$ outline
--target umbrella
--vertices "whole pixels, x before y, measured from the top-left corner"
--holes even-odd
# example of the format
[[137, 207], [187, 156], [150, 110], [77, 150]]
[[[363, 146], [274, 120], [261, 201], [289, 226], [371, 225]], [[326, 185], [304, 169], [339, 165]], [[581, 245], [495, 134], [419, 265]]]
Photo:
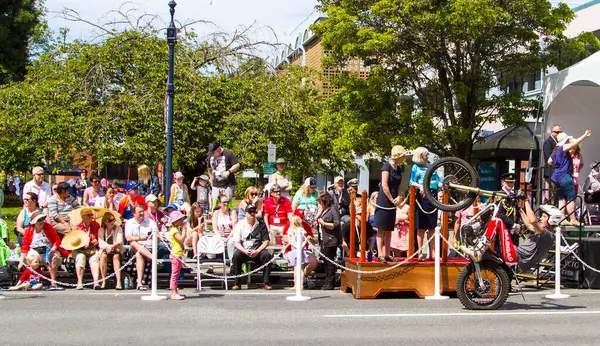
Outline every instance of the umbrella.
[[[104, 214], [108, 212], [112, 214], [115, 218], [116, 222], [115, 222], [117, 226], [121, 226], [122, 222], [121, 221], [121, 215], [116, 211], [111, 210], [104, 208], [93, 207], [95, 208], [89, 208], [92, 209], [94, 214], [94, 219], [100, 222], [100, 220], [104, 215]], [[75, 227], [81, 223], [82, 219], [80, 214], [81, 208], [80, 209], [76, 209], [68, 213], [70, 220], [71, 226]]]

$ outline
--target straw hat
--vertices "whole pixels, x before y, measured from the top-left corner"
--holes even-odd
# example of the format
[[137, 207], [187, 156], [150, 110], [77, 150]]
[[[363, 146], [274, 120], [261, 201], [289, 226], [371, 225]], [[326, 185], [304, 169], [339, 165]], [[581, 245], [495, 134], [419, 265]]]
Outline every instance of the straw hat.
[[75, 230], [66, 234], [62, 240], [61, 245], [64, 249], [71, 251], [79, 249], [88, 246], [90, 242], [90, 239], [87, 233], [81, 230]]
[[405, 156], [407, 152], [405, 148], [403, 146], [397, 145], [393, 147], [391, 153], [392, 159], [398, 159]]

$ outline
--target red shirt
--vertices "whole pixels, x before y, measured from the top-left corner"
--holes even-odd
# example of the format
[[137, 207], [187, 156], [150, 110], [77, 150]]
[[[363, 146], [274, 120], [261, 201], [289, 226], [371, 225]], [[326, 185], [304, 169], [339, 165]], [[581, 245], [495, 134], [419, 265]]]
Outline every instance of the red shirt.
[[[306, 233], [305, 235], [306, 237], [311, 236], [309, 237], [314, 237], [314, 235], [311, 227], [309, 223], [303, 220], [302, 223], [304, 229]], [[287, 235], [290, 225], [289, 221], [284, 227], [282, 232], [282, 236]], [[284, 253], [289, 253], [292, 249], [291, 245], [289, 245], [285, 248]], [[289, 241], [292, 242], [296, 242], [296, 238], [292, 239], [290, 237]], [[307, 250], [308, 248], [308, 243], [306, 246]]]
[[267, 216], [268, 214], [269, 225], [284, 226], [288, 221], [288, 213], [292, 213], [291, 203], [288, 198], [284, 197], [280, 197], [278, 202], [276, 202], [273, 197], [269, 197], [264, 203], [263, 213]]
[[[94, 239], [95, 240], [98, 241], [98, 232], [100, 228], [100, 224], [96, 221], [92, 221], [90, 224], [89, 228], [87, 228], [87, 230], [82, 221], [77, 227], [77, 228], [87, 233], [90, 239], [90, 245]], [[99, 248], [98, 244], [94, 247]]]
[[[60, 245], [61, 241], [55, 229], [52, 225], [48, 223], [44, 223], [42, 233], [43, 231], [50, 242], [52, 246], [56, 246], [58, 248]], [[22, 243], [21, 252], [26, 254], [29, 252], [31, 243], [33, 239], [34, 230], [34, 226], [30, 225], [25, 231], [25, 234]]]
[[32, 278], [37, 280], [37, 281], [41, 283], [42, 279], [43, 278], [39, 276], [44, 274], [43, 273], [40, 266], [38, 268], [35, 272], [30, 269], [31, 268], [26, 268], [24, 272], [22, 274], [19, 279], [19, 282], [27, 282], [31, 281]]
[[144, 206], [144, 210], [147, 210], [147, 205], [145, 201], [145, 198], [140, 195], [139, 195], [132, 199], [131, 197], [127, 195], [119, 202], [119, 211], [118, 209], [119, 214], [123, 215], [125, 211], [125, 208], [130, 205], [141, 204]]

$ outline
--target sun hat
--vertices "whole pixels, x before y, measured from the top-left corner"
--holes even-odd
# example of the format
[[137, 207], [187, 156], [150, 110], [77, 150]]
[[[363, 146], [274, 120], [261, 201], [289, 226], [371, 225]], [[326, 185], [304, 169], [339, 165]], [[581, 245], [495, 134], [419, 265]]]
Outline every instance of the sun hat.
[[138, 187], [138, 186], [137, 182], [132, 181], [128, 181], [125, 187], [126, 192], [127, 191], [129, 191], [133, 189], [137, 189]]
[[403, 146], [397, 145], [393, 147], [391, 153], [392, 159], [397, 159], [405, 156], [407, 152], [406, 150]]
[[569, 140], [573, 139], [573, 136], [570, 136], [563, 132], [558, 134], [556, 139], [557, 141], [557, 145], [555, 146], [563, 146]]
[[186, 216], [182, 213], [180, 211], [174, 210], [176, 211], [171, 212], [168, 218], [170, 220], [167, 222], [167, 226], [171, 226], [174, 223], [181, 220], [186, 218]]
[[32, 225], [36, 223], [41, 219], [45, 219], [46, 217], [46, 215], [40, 213], [30, 219], [30, 224], [32, 224]]
[[146, 204], [147, 203], [152, 202], [156, 202], [158, 199], [158, 197], [153, 194], [150, 194], [145, 197]]
[[176, 204], [172, 203], [170, 204], [169, 204], [165, 207], [162, 209], [165, 211], [170, 208], [172, 208], [174, 210], [179, 210], [179, 208]]
[[179, 171], [175, 173], [174, 174], [173, 176], [175, 180], [180, 179], [178, 178], [182, 178], [185, 176], [180, 172]]
[[85, 247], [89, 245], [90, 239], [87, 233], [81, 230], [73, 230], [65, 235], [61, 242], [61, 246], [66, 250], [73, 251]]

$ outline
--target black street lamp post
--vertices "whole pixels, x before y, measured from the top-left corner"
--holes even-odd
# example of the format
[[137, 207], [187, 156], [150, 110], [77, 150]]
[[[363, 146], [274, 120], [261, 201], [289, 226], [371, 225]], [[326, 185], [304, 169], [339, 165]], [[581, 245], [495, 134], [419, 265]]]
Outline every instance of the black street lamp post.
[[165, 205], [169, 203], [171, 186], [173, 177], [172, 170], [173, 133], [173, 109], [175, 89], [174, 86], [174, 50], [177, 39], [177, 31], [174, 22], [174, 16], [176, 4], [174, 0], [169, 1], [171, 20], [167, 30], [167, 41], [169, 48], [169, 58], [167, 90], [168, 103], [167, 118], [167, 145], [165, 175], [165, 184], [164, 188], [165, 194]]

